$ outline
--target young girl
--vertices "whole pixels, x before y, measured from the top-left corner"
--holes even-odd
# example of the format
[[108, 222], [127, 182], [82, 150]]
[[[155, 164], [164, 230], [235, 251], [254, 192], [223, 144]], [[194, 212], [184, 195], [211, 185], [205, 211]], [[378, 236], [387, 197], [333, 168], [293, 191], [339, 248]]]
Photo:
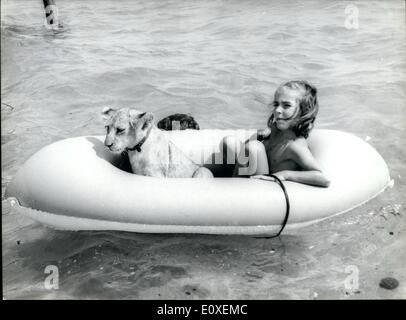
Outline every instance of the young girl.
[[[223, 150], [238, 156], [237, 163], [234, 168], [233, 176], [241, 175], [264, 180], [275, 180], [267, 175], [271, 172], [281, 180], [285, 180], [323, 187], [328, 187], [330, 182], [323, 173], [320, 166], [309, 150], [306, 139], [313, 126], [318, 110], [317, 89], [305, 81], [290, 81], [279, 87], [275, 92], [272, 113], [268, 121], [268, 128], [258, 131], [258, 140], [250, 140], [243, 145], [232, 137], [226, 137], [223, 141]], [[248, 153], [249, 161], [241, 161], [244, 157], [240, 152]]]

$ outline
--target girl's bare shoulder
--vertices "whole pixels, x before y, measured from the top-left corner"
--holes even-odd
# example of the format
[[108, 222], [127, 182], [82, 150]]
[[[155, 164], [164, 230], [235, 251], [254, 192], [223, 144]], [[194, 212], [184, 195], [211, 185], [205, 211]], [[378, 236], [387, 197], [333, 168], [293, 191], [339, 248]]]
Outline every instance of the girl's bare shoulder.
[[286, 151], [290, 152], [291, 153], [296, 154], [304, 151], [308, 151], [309, 150], [307, 140], [303, 137], [298, 137], [295, 139], [290, 141], [287, 146]]

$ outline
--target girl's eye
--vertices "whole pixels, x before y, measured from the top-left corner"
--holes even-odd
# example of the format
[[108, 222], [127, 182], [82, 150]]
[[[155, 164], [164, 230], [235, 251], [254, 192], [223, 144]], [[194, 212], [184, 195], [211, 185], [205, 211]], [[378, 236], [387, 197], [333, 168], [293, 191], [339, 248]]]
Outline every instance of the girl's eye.
[[285, 104], [283, 104], [283, 108], [286, 109], [291, 107], [291, 104], [287, 103]]
[[109, 130], [110, 132], [110, 127], [109, 126], [105, 126], [105, 128], [108, 134]]
[[274, 107], [278, 107], [279, 103], [277, 102], [273, 102], [272, 105]]

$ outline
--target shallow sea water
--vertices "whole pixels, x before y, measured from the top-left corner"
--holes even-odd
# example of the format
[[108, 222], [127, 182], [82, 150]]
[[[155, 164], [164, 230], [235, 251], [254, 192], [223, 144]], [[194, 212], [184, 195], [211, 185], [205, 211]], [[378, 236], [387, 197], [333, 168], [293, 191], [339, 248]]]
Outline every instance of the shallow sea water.
[[[1, 1], [1, 118], [3, 295], [7, 299], [297, 299], [406, 298], [406, 229], [405, 210], [406, 178], [405, 132], [406, 116], [405, 3], [401, 1], [354, 1], [359, 11], [359, 29], [345, 29], [347, 1], [157, 1], [57, 1], [65, 31], [56, 34], [44, 28], [42, 1]], [[99, 111], [105, 106], [127, 106], [154, 112], [157, 119], [178, 112], [192, 114], [202, 128], [259, 128], [264, 126], [269, 111], [266, 106], [278, 85], [290, 79], [306, 79], [318, 87], [320, 106], [317, 127], [336, 129], [353, 133], [372, 144], [388, 163], [394, 185], [372, 201], [346, 214], [270, 239], [236, 236], [137, 234], [121, 232], [69, 232], [52, 230], [17, 214], [4, 199], [4, 189], [25, 160], [42, 147], [60, 139], [83, 135], [100, 135], [105, 133]], [[47, 290], [44, 286], [46, 265], [56, 265], [59, 269], [59, 290]], [[395, 277], [401, 284], [394, 290], [379, 288], [379, 280], [385, 277]], [[357, 269], [359, 286], [348, 287], [348, 277]]]

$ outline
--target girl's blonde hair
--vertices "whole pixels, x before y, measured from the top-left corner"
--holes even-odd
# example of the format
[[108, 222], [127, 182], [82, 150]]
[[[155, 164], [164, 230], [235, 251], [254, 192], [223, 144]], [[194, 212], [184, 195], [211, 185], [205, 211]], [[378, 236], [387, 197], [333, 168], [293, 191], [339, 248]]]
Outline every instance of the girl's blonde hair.
[[[303, 89], [305, 92], [301, 98], [299, 102], [300, 110], [299, 116], [297, 124], [293, 128], [294, 133], [295, 131], [296, 136], [302, 136], [306, 139], [314, 125], [314, 122], [318, 112], [319, 108], [317, 97], [317, 89], [306, 81], [299, 81], [290, 81], [282, 85], [278, 88], [276, 92], [283, 87], [287, 87], [293, 89]], [[274, 118], [273, 113], [268, 120], [268, 125], [270, 128]]]

